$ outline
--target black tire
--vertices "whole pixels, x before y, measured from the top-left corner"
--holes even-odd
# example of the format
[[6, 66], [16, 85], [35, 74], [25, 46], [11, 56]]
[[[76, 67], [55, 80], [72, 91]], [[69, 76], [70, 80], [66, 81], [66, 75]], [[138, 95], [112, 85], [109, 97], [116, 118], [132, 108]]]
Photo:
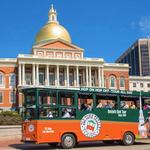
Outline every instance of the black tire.
[[133, 134], [129, 132], [126, 132], [123, 137], [122, 144], [123, 142], [123, 145], [129, 146], [134, 144], [135, 140], [135, 138]]
[[51, 143], [47, 143], [51, 146], [57, 146], [58, 144], [58, 142], [55, 142]]
[[76, 139], [74, 135], [72, 134], [64, 134], [61, 139], [61, 145], [63, 149], [69, 149], [73, 148], [76, 144]]

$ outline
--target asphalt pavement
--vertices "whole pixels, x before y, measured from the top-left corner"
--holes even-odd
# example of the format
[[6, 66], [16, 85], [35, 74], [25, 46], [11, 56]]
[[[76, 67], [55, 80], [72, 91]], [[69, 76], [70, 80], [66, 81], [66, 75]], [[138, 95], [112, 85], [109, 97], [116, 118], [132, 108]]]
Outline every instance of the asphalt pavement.
[[[24, 144], [20, 142], [21, 136], [21, 127], [19, 126], [0, 126], [0, 150], [11, 150], [15, 149], [24, 150], [42, 150], [61, 149], [61, 147], [59, 145], [56, 147], [49, 146], [48, 144], [38, 144], [40, 145], [32, 144]], [[126, 146], [120, 145], [117, 143], [111, 145], [107, 145], [100, 141], [101, 142], [86, 142], [78, 144], [74, 149], [85, 150], [150, 150], [150, 139], [146, 140], [142, 140], [136, 141], [136, 143], [134, 145], [130, 146]]]

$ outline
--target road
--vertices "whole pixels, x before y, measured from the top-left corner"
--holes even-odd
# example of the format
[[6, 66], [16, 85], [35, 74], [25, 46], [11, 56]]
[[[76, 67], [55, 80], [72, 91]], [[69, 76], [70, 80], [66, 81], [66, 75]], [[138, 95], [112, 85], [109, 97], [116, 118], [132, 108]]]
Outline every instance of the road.
[[[57, 149], [61, 149], [61, 147], [60, 146], [54, 147], [50, 146], [46, 144], [37, 145], [33, 144], [29, 145], [22, 144], [20, 141], [21, 137], [21, 128], [17, 128], [3, 129], [0, 128], [0, 149], [5, 150], [11, 150], [15, 149], [28, 150], [39, 149], [39, 150]], [[150, 140], [139, 140], [141, 141], [136, 141], [135, 145], [131, 146], [124, 146], [117, 144], [110, 145], [106, 145], [101, 142], [83, 143], [81, 143], [74, 148], [74, 150], [78, 150], [76, 149], [83, 150], [90, 150], [88, 149], [97, 150], [150, 150]]]

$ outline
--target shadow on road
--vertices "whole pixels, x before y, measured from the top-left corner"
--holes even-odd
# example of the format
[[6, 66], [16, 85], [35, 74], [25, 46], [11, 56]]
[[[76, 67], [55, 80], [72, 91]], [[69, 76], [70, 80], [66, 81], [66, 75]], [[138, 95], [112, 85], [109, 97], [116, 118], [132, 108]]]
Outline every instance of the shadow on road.
[[[35, 149], [33, 150], [37, 149], [35, 150], [41, 149], [39, 150], [43, 149], [41, 150], [52, 149], [62, 149], [59, 145], [55, 147], [54, 146], [50, 146], [47, 144], [13, 144], [9, 145], [9, 147], [22, 150], [30, 150], [31, 148], [31, 150]], [[92, 148], [97, 147], [110, 147], [115, 146], [113, 147], [123, 146], [117, 143], [111, 144], [105, 144], [102, 142], [83, 142], [85, 143], [81, 143], [76, 146], [75, 149], [77, 148], [78, 149], [83, 148], [87, 148], [92, 147], [90, 148], [94, 147]], [[150, 145], [150, 143], [146, 142], [148, 143], [144, 142], [145, 143], [141, 142], [137, 142], [133, 145]]]

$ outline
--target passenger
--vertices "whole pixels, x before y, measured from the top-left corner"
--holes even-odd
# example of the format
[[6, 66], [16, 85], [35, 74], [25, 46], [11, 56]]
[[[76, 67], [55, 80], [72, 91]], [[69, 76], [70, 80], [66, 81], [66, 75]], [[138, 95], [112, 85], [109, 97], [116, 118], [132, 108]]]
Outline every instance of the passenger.
[[98, 100], [98, 105], [95, 107], [100, 108], [104, 107], [103, 106], [103, 103], [102, 105], [101, 100]]
[[76, 110], [74, 108], [70, 110], [72, 111], [70, 112], [69, 112], [71, 116], [71, 118], [74, 118], [76, 115]]
[[150, 105], [147, 103], [146, 103], [143, 108], [145, 110], [146, 110], [150, 109]]
[[63, 114], [62, 118], [71, 118], [71, 116], [70, 112], [66, 109], [64, 111], [64, 116]]
[[123, 101], [121, 101], [121, 106], [120, 106], [123, 110], [124, 105], [125, 107], [125, 102]]
[[49, 118], [53, 118], [53, 114], [51, 110], [49, 109], [48, 108], [47, 117]]
[[112, 108], [112, 106], [108, 100], [107, 103], [105, 106], [105, 108]]
[[83, 104], [85, 103], [81, 104], [81, 109], [79, 110], [83, 111], [87, 110], [87, 104]]
[[131, 102], [130, 109], [136, 109], [136, 107], [133, 102]]
[[124, 109], [129, 109], [129, 106], [127, 102], [124, 102], [123, 110]]
[[148, 112], [148, 116], [143, 124], [141, 124], [142, 126], [146, 124], [148, 124], [148, 130], [147, 130], [149, 135], [150, 131], [150, 112]]
[[29, 109], [25, 112], [26, 120], [31, 119], [31, 111]]
[[112, 109], [115, 109], [117, 107], [115, 102], [111, 102], [113, 103], [110, 105], [112, 105]]
[[92, 107], [92, 103], [88, 103], [90, 104], [87, 104], [87, 109], [85, 110], [92, 111], [93, 105]]

